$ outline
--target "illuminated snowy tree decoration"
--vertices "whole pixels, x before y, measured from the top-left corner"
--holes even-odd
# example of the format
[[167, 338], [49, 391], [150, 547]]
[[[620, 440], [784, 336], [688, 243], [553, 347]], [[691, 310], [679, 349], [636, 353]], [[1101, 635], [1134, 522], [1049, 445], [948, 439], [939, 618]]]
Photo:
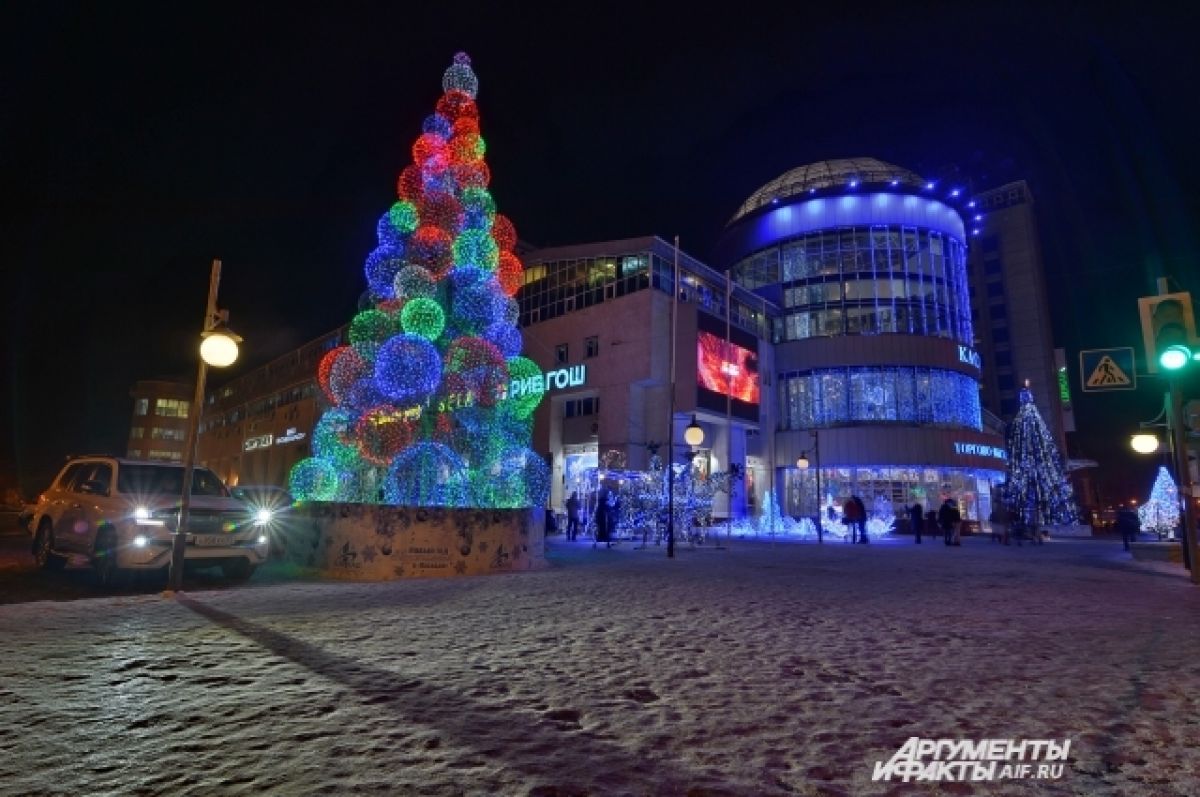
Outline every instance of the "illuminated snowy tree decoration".
[[411, 144], [412, 161], [396, 178], [397, 201], [376, 221], [377, 246], [363, 264], [367, 287], [359, 313], [351, 320], [347, 344], [325, 354], [318, 368], [318, 383], [332, 404], [313, 430], [312, 457], [296, 464], [290, 478], [292, 493], [301, 500], [371, 502], [426, 506], [502, 508], [545, 504], [551, 474], [545, 461], [530, 449], [533, 413], [545, 394], [544, 375], [535, 363], [520, 355], [519, 307], [512, 296], [520, 287], [524, 269], [514, 253], [518, 238], [511, 221], [496, 213], [475, 98], [479, 87], [468, 57], [460, 52], [443, 76], [444, 92]]
[[1074, 523], [1077, 517], [1072, 487], [1061, 455], [1033, 400], [1032, 394], [1027, 385], [1020, 392], [1020, 410], [1008, 428], [1007, 445], [1009, 454], [1007, 478], [1002, 490], [1003, 499], [1015, 519], [1031, 526]]
[[1180, 504], [1178, 490], [1166, 468], [1160, 466], [1149, 500], [1137, 509], [1141, 530], [1157, 534], [1160, 538], [1164, 537], [1173, 539], [1180, 520]]

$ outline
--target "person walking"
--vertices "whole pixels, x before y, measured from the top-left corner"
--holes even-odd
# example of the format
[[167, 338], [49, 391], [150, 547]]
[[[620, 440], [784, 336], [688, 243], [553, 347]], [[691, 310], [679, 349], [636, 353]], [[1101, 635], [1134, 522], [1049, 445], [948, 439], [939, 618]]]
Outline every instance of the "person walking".
[[954, 498], [946, 498], [938, 512], [938, 523], [942, 530], [943, 534], [944, 544], [948, 546], [953, 545], [953, 540], [954, 532], [961, 520], [961, 515]]
[[915, 541], [918, 545], [922, 543], [923, 519], [923, 513], [921, 504], [917, 501], [909, 510], [910, 523], [915, 537]]
[[1137, 541], [1137, 537], [1140, 527], [1140, 522], [1136, 511], [1129, 509], [1119, 509], [1117, 513], [1116, 525], [1121, 533], [1124, 551], [1131, 551], [1131, 543]]
[[580, 506], [580, 502], [577, 491], [573, 491], [565, 505], [567, 516], [567, 524], [566, 533], [568, 542], [576, 540], [579, 528]]
[[860, 497], [852, 494], [851, 499], [855, 507], [856, 520], [858, 525], [858, 542], [861, 544], [867, 544], [869, 540], [867, 536], [866, 527], [867, 514], [864, 503]]

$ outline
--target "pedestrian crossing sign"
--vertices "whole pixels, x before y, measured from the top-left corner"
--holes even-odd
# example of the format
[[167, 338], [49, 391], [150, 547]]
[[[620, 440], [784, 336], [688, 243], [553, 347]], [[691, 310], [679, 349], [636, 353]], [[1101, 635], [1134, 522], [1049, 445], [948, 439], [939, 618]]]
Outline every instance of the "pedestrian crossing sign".
[[1134, 352], [1132, 347], [1086, 350], [1080, 351], [1080, 362], [1082, 390], [1086, 392], [1102, 392], [1118, 390], [1136, 390], [1136, 380]]

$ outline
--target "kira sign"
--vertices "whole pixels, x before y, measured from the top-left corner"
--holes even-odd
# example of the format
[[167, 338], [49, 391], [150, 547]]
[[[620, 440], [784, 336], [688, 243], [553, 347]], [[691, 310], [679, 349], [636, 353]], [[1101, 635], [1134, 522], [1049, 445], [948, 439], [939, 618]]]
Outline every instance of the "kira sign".
[[960, 442], [953, 443], [956, 454], [960, 454], [994, 458], [1002, 460], [1007, 460], [1008, 456], [1006, 451], [1001, 447], [984, 444]]
[[958, 349], [959, 362], [972, 365], [977, 369], [981, 369], [981, 359], [979, 353], [967, 346], [959, 344]]

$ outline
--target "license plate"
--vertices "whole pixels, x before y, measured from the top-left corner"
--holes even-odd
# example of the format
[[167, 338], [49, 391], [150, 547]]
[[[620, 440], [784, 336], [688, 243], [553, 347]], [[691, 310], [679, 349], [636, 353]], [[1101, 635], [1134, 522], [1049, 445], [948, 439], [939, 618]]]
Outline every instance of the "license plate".
[[209, 547], [218, 546], [226, 546], [233, 543], [232, 537], [223, 535], [194, 535], [194, 544], [197, 546]]

